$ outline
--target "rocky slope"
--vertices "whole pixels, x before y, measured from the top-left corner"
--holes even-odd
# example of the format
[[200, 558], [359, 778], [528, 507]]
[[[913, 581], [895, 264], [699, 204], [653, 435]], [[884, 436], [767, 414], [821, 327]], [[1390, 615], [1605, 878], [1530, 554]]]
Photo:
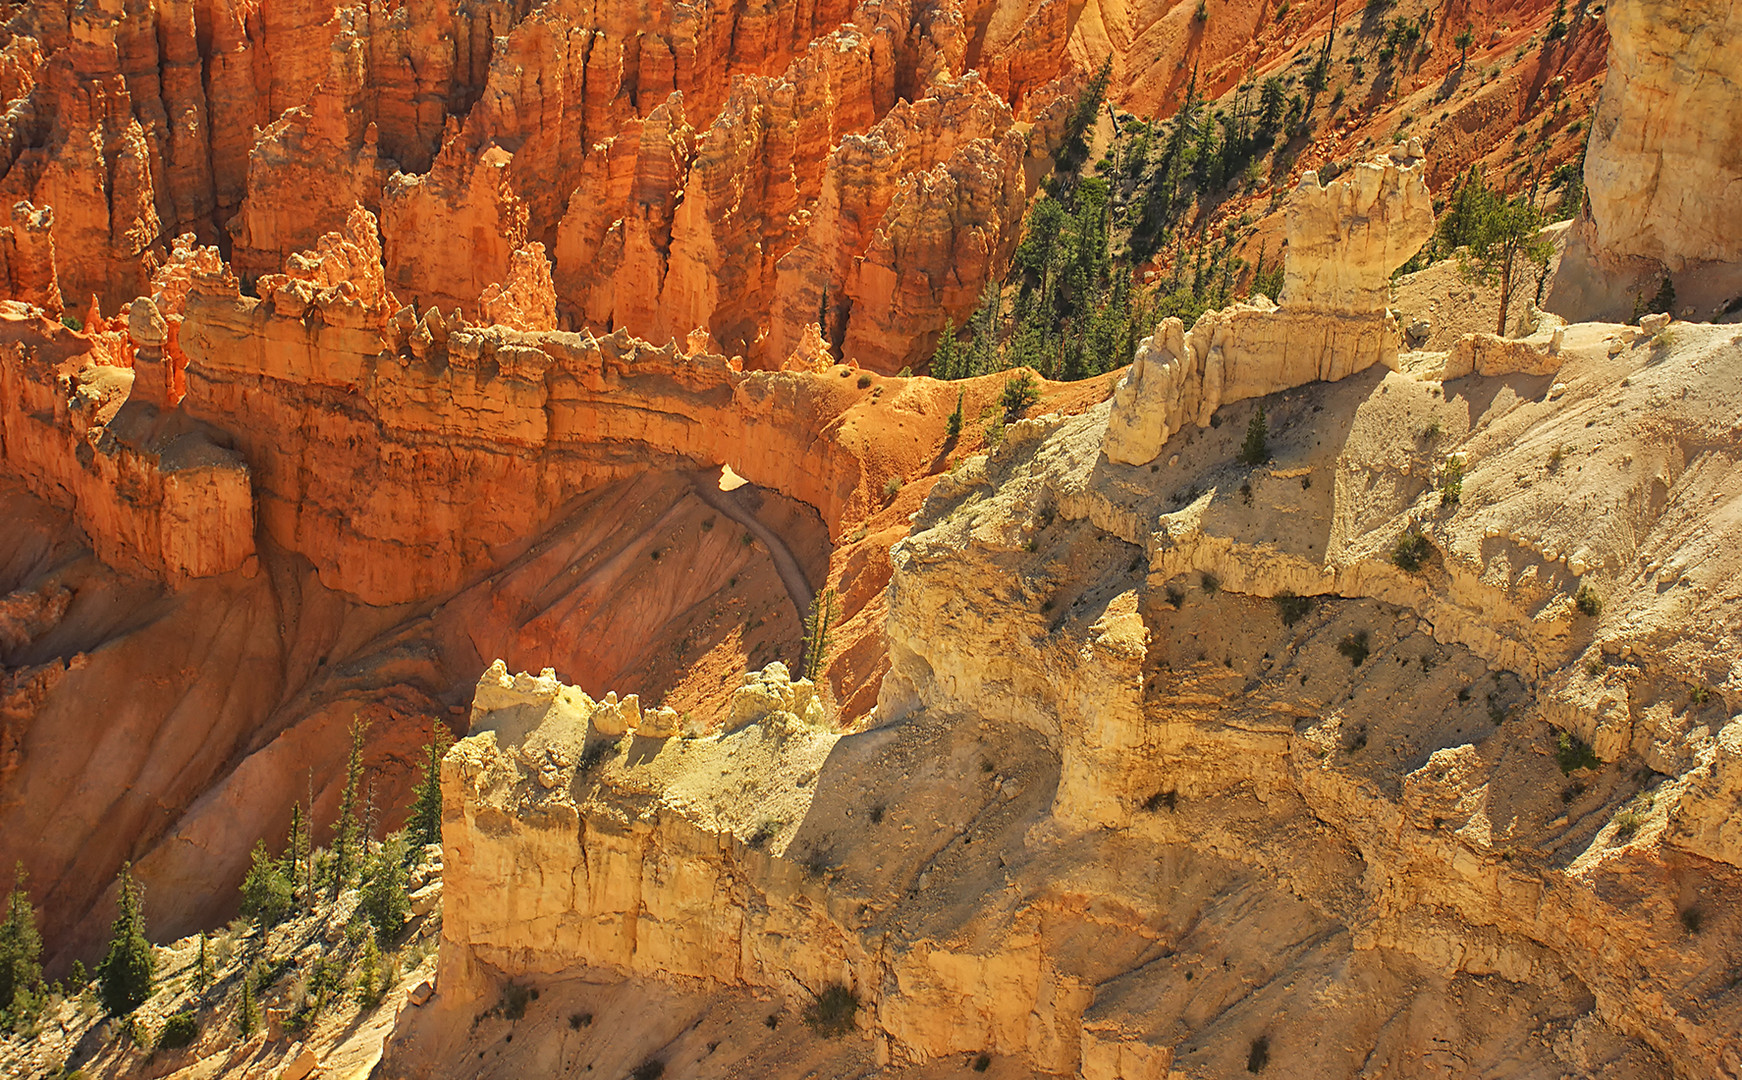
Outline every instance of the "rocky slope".
[[[1739, 1075], [1735, 903], [1738, 856], [1734, 525], [1738, 340], [1722, 325], [1563, 323], [1521, 299], [1522, 339], [1458, 333], [1482, 291], [1442, 266], [1410, 280], [1411, 302], [1450, 313], [1405, 352], [1388, 285], [1460, 169], [1480, 163], [1510, 191], [1577, 159], [1604, 64], [1642, 94], [1605, 93], [1549, 307], [1614, 315], [1667, 272], [1694, 315], [1725, 317], [1734, 262], [1717, 192], [1734, 175], [1733, 9], [1614, 6], [1609, 20], [1540, 3], [1394, 14], [1374, 8], [871, 0], [784, 7], [297, 3], [13, 5], [0, 38], [0, 268], [0, 864], [23, 861], [45, 920], [50, 978], [98, 957], [123, 861], [150, 887], [153, 937], [185, 935], [230, 915], [252, 843], [281, 835], [300, 800], [323, 831], [337, 813], [347, 726], [363, 718], [381, 826], [395, 826], [431, 722], [476, 732], [446, 764], [453, 893], [436, 998], [402, 1017], [389, 1072], [477, 1076], [671, 1063], [699, 1075], [983, 1071], [1121, 1077], [1286, 1074]], [[1001, 375], [949, 385], [902, 374], [1004, 269], [1087, 76], [1109, 55], [1119, 109], [1164, 116], [1192, 81], [1230, 114], [1271, 74], [1296, 95], [1319, 55], [1333, 74], [1308, 124], [1181, 225], [1289, 255], [1281, 295], [1161, 326], [1121, 377], [1041, 386], [1039, 404], [1006, 406]], [[842, 609], [816, 681], [794, 680], [807, 597], [833, 592]], [[829, 992], [858, 995], [848, 1039], [796, 1022]], [[276, 1069], [283, 1046], [237, 1057], [215, 1042], [182, 1069]], [[1267, 462], [1231, 465], [1257, 404], [1271, 424]], [[508, 985], [542, 989], [524, 1024], [488, 1015]], [[102, 1068], [123, 1075], [140, 1063], [95, 1036]], [[35, 1073], [60, 1062], [10, 1045]]]
[[[997, 450], [940, 480], [895, 556], [887, 625], [892, 666], [873, 717], [842, 736], [806, 718], [809, 685], [772, 670], [750, 679], [692, 739], [624, 727], [577, 688], [496, 668], [478, 685], [472, 731], [444, 761], [445, 833], [452, 857], [437, 998], [402, 1024], [389, 1075], [438, 1075], [475, 1045], [496, 1051], [480, 1075], [514, 1075], [545, 1051], [457, 1024], [507, 980], [560, 986], [562, 978], [701, 979], [727, 1014], [739, 986], [798, 1010], [832, 984], [858, 994], [857, 1028], [826, 1070], [851, 1075], [867, 1038], [874, 1061], [901, 1066], [985, 1053], [1042, 1073], [1114, 1077], [1229, 1076], [1255, 1060], [1284, 1075], [1426, 1075], [1454, 1064], [1495, 1075], [1734, 1076], [1742, 1007], [1734, 973], [1739, 870], [1736, 576], [1731, 542], [1740, 341], [1733, 328], [1682, 328], [1672, 344], [1588, 323], [1562, 332], [1552, 374], [1458, 375], [1455, 355], [1413, 354], [1400, 365], [1268, 396], [1270, 460], [1254, 469], [1233, 463], [1250, 404], [1169, 439], [1166, 463], [1116, 465], [1101, 454], [1109, 410], [1020, 422]], [[691, 1043], [651, 1028], [634, 1051], [690, 1068]], [[1435, 479], [1446, 460], [1465, 462], [1457, 500]], [[1423, 536], [1417, 568], [1399, 566], [1396, 542]], [[695, 1075], [733, 1074], [702, 1057]]]

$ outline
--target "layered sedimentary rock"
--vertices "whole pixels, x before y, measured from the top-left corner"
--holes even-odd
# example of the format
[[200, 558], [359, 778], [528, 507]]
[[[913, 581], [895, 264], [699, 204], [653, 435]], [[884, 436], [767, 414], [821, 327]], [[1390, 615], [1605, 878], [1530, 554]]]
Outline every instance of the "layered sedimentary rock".
[[1190, 422], [1206, 427], [1220, 406], [1321, 380], [1338, 380], [1377, 364], [1395, 368], [1400, 341], [1396, 320], [1386, 308], [1390, 276], [1433, 233], [1434, 215], [1418, 146], [1402, 154], [1355, 166], [1344, 177], [1323, 186], [1311, 171], [1291, 197], [1288, 214], [1288, 239], [1280, 307], [1261, 297], [1201, 316], [1188, 333], [1179, 318], [1170, 318], [1140, 346], [1131, 367], [1116, 389], [1106, 448], [1110, 461], [1142, 465], [1153, 459], [1172, 435]]
[[[501, 325], [470, 326], [458, 312], [391, 307], [373, 215], [354, 207], [345, 229], [322, 238], [314, 251], [291, 256], [284, 275], [262, 275], [252, 298], [227, 271], [194, 274], [177, 337], [188, 359], [186, 413], [229, 432], [250, 466], [263, 526], [276, 543], [311, 557], [327, 583], [374, 603], [396, 603], [454, 586], [489, 562], [490, 552], [545, 522], [565, 498], [660, 463], [730, 465], [741, 475], [810, 505], [831, 522], [880, 498], [864, 475], [862, 446], [907, 436], [901, 431], [861, 431], [830, 426], [860, 390], [827, 375], [743, 372], [718, 354], [652, 347], [621, 330], [608, 337], [551, 330], [555, 315], [542, 250], [534, 243], [515, 255], [505, 282], [484, 290]], [[352, 393], [369, 405], [364, 413], [340, 403]], [[311, 457], [340, 467], [309, 470]], [[368, 470], [368, 484], [355, 483], [356, 470]]]
[[214, 575], [238, 568], [254, 552], [253, 507], [249, 468], [239, 455], [213, 441], [208, 431], [182, 416], [165, 414], [163, 395], [133, 394], [136, 371], [99, 362], [84, 354], [88, 344], [63, 327], [25, 311], [0, 312], [10, 344], [0, 351], [0, 442], [8, 472], [49, 503], [70, 509], [102, 558], [118, 567], [173, 581]]
[[1609, 74], [1593, 125], [1595, 133], [1584, 163], [1596, 251], [1621, 259], [1644, 258], [1676, 273], [1708, 263], [1742, 264], [1742, 217], [1734, 209], [1742, 193], [1742, 118], [1736, 110], [1738, 87], [1742, 87], [1742, 9], [1729, 0], [1669, 4], [1624, 0], [1604, 8], [1610, 35]]
[[[403, 302], [481, 317], [482, 291], [507, 282], [514, 251], [544, 243], [563, 326], [603, 333], [619, 327], [658, 343], [706, 329], [725, 353], [776, 368], [825, 305], [835, 345], [848, 337], [869, 366], [890, 372], [917, 359], [946, 318], [959, 317], [1008, 255], [1037, 172], [1022, 165], [1051, 150], [1069, 81], [1067, 5], [1014, 5], [987, 29], [951, 5], [828, 2], [769, 12], [738, 4], [700, 10], [552, 2], [520, 10], [423, 0], [395, 6], [282, 3], [265, 12], [223, 4], [208, 12], [148, 3], [110, 10], [29, 6], [14, 18], [0, 83], [19, 106], [0, 126], [0, 196], [53, 213], [68, 297], [98, 295], [107, 313], [140, 296], [177, 235], [219, 245], [244, 287], [343, 225], [356, 204], [379, 217], [389, 285]], [[899, 106], [915, 105], [878, 139], [900, 147], [876, 172], [824, 179], [845, 140], [866, 135]], [[807, 262], [793, 302], [774, 304], [783, 259], [809, 237], [831, 249], [828, 260]], [[16, 300], [44, 293], [28, 252], [6, 282]], [[1000, 50], [981, 77], [967, 70], [973, 36]], [[952, 280], [936, 283], [908, 252], [951, 260]], [[951, 132], [966, 93], [981, 116], [971, 137]], [[812, 220], [829, 191], [837, 203]]]
[[[855, 1025], [889, 1067], [984, 1053], [1045, 1073], [1097, 1077], [1238, 1076], [1258, 1052], [1286, 1075], [1361, 1076], [1460, 1062], [1462, 1068], [1611, 1077], [1723, 1076], [1732, 1071], [1742, 997], [1728, 976], [1739, 876], [1735, 695], [1742, 645], [1721, 613], [1737, 602], [1733, 526], [1736, 370], [1696, 381], [1691, 372], [1738, 350], [1729, 328], [1689, 329], [1674, 352], [1608, 348], [1616, 327], [1567, 327], [1555, 396], [1515, 397], [1498, 380], [1451, 392], [1433, 376], [1378, 370], [1270, 396], [1273, 461], [1257, 470], [1232, 466], [1243, 424], [1189, 432], [1166, 470], [1110, 464], [1101, 452], [1109, 410], [1014, 423], [999, 448], [940, 479], [893, 558], [887, 629], [892, 663], [873, 721], [844, 735], [819, 732], [778, 706], [789, 681], [763, 672], [686, 740], [623, 739], [587, 697], [551, 679], [494, 672], [479, 686], [477, 731], [444, 761], [444, 825], [452, 839], [441, 975], [426, 1013], [403, 1016], [386, 1074], [416, 1075], [468, 1045], [462, 1023], [510, 983], [555, 989], [563, 980], [669, 980], [725, 1010], [744, 987], [800, 1006], [833, 985], [858, 995]], [[1446, 502], [1430, 477], [1449, 455], [1467, 464], [1459, 500]], [[1425, 537], [1417, 569], [1398, 565], [1397, 538]], [[1431, 423], [1445, 441], [1427, 448], [1411, 434]], [[542, 1052], [516, 1040], [504, 1068]]]
[[1656, 296], [1665, 277], [1672, 280], [1678, 300], [1672, 315], [1708, 319], [1722, 315], [1742, 293], [1742, 226], [1733, 208], [1742, 194], [1742, 123], [1734, 106], [1742, 79], [1742, 10], [1728, 0], [1669, 5], [1638, 0], [1625, 0], [1604, 8], [1610, 39], [1608, 70], [1583, 167], [1588, 203], [1576, 223], [1546, 305], [1570, 319], [1631, 318], [1640, 302]]

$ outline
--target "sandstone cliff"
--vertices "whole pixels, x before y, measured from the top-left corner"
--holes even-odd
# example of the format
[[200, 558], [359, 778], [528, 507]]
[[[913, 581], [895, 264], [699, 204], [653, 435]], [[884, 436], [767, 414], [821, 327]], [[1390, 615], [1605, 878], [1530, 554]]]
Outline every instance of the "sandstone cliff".
[[[1287, 1075], [1410, 1074], [1456, 1060], [1480, 1069], [1589, 1076], [1730, 1076], [1742, 1002], [1727, 975], [1742, 862], [1734, 806], [1735, 685], [1742, 648], [1722, 613], [1738, 601], [1728, 506], [1740, 384], [1721, 363], [1742, 348], [1732, 329], [1688, 327], [1668, 352], [1606, 325], [1567, 327], [1557, 376], [1462, 377], [1379, 369], [1269, 397], [1272, 461], [1258, 469], [1231, 464], [1250, 406], [1224, 406], [1224, 424], [1178, 435], [1167, 467], [1117, 465], [1100, 454], [1109, 412], [1018, 422], [997, 450], [939, 481], [894, 557], [887, 626], [892, 664], [874, 717], [843, 737], [776, 711], [744, 728], [724, 709], [688, 739], [612, 735], [589, 698], [550, 679], [491, 672], [478, 688], [476, 730], [444, 762], [445, 826], [457, 845], [436, 998], [402, 1020], [388, 1074], [419, 1075], [445, 1056], [496, 1046], [487, 1075], [509, 1075], [541, 1051], [457, 1024], [510, 980], [564, 994], [565, 979], [667, 981], [730, 1016], [749, 992], [796, 1010], [831, 985], [850, 987], [861, 1007], [830, 1068], [852, 1072], [856, 1045], [895, 1067], [984, 1054], [1045, 1073], [1134, 1078], [1237, 1075], [1258, 1054]], [[680, 1040], [631, 1044], [647, 1055], [691, 1053]], [[1442, 463], [1464, 464], [1456, 497], [1447, 496]], [[1407, 569], [1397, 540], [1423, 536]]]
[[1569, 318], [1627, 318], [1636, 297], [1651, 299], [1665, 276], [1674, 282], [1678, 299], [1674, 315], [1710, 319], [1734, 309], [1742, 291], [1742, 223], [1733, 208], [1742, 194], [1742, 122], [1735, 107], [1738, 83], [1742, 83], [1742, 9], [1729, 2], [1669, 6], [1630, 0], [1606, 6], [1605, 17], [1610, 33], [1609, 78], [1597, 107], [1584, 171], [1589, 203], [1548, 304]]

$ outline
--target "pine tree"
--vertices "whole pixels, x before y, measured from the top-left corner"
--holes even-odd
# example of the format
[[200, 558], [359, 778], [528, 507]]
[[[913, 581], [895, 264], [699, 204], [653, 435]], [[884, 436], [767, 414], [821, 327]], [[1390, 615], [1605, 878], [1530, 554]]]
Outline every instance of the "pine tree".
[[999, 328], [1002, 298], [997, 281], [988, 281], [971, 323], [973, 334], [958, 378], [977, 376], [1001, 369], [1000, 357]]
[[445, 725], [439, 719], [431, 719], [430, 740], [424, 748], [424, 762], [423, 777], [414, 790], [414, 799], [408, 813], [406, 832], [411, 844], [411, 855], [416, 858], [424, 845], [441, 843], [442, 796], [440, 782], [441, 760], [452, 739]]
[[36, 923], [35, 910], [25, 889], [27, 873], [20, 861], [15, 868], [15, 883], [8, 897], [6, 917], [0, 923], [0, 1010], [9, 1009], [41, 979], [41, 938]]
[[958, 340], [953, 322], [947, 322], [944, 332], [938, 343], [930, 363], [930, 373], [932, 377], [941, 380], [949, 380], [960, 378], [962, 374], [960, 370], [963, 356], [963, 350]]
[[357, 1002], [366, 1006], [372, 1006], [380, 1003], [385, 987], [381, 984], [380, 955], [374, 936], [366, 940], [363, 952], [359, 961], [355, 985]]
[[963, 411], [965, 391], [959, 390], [957, 403], [954, 410], [948, 417], [946, 424], [946, 439], [953, 442], [959, 438], [963, 422]]
[[152, 994], [154, 959], [146, 936], [143, 908], [143, 886], [133, 877], [130, 863], [123, 866], [118, 879], [117, 916], [113, 923], [108, 950], [97, 971], [101, 997], [110, 1012], [117, 1015], [129, 1015]]
[[286, 846], [280, 858], [283, 875], [291, 886], [293, 895], [304, 886], [304, 866], [309, 860], [309, 827], [300, 803], [293, 803], [292, 821]]
[[356, 851], [360, 826], [356, 813], [356, 802], [363, 771], [362, 752], [367, 724], [359, 718], [354, 718], [350, 731], [351, 749], [347, 767], [346, 783], [341, 799], [340, 813], [335, 826], [331, 896], [336, 899], [354, 871], [357, 858]]
[[212, 972], [207, 953], [207, 934], [203, 929], [199, 936], [199, 947], [195, 972], [193, 978], [193, 984], [195, 989], [203, 991], [210, 985]]
[[251, 853], [251, 866], [240, 888], [242, 895], [241, 912], [254, 919], [264, 932], [277, 924], [289, 910], [294, 902], [294, 891], [291, 881], [284, 873], [281, 863], [268, 855], [264, 841], [258, 841]]
[[410, 910], [407, 892], [406, 843], [401, 833], [387, 839], [363, 864], [359, 894], [358, 910], [373, 926], [376, 937], [385, 943], [400, 931]]
[[841, 616], [837, 597], [834, 589], [826, 589], [814, 596], [809, 613], [805, 619], [806, 633], [803, 667], [803, 677], [814, 682], [819, 677], [831, 637], [833, 625]]
[[259, 1013], [255, 998], [254, 987], [256, 973], [251, 967], [244, 975], [242, 982], [241, 995], [237, 1013], [237, 1022], [240, 1033], [245, 1039], [253, 1034], [259, 1025]]
[[1259, 405], [1250, 420], [1243, 445], [1239, 455], [1239, 462], [1249, 466], [1257, 466], [1270, 458], [1267, 443], [1267, 424], [1263, 406]]

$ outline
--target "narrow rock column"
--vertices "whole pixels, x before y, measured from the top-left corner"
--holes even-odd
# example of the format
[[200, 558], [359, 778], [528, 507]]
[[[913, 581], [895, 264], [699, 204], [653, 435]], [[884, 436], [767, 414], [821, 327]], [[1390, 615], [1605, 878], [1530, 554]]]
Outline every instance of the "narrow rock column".
[[168, 335], [168, 324], [151, 298], [141, 297], [133, 301], [128, 314], [128, 335], [135, 349], [133, 399], [146, 401], [162, 409], [172, 408], [176, 404], [171, 385], [171, 366], [165, 351]]

